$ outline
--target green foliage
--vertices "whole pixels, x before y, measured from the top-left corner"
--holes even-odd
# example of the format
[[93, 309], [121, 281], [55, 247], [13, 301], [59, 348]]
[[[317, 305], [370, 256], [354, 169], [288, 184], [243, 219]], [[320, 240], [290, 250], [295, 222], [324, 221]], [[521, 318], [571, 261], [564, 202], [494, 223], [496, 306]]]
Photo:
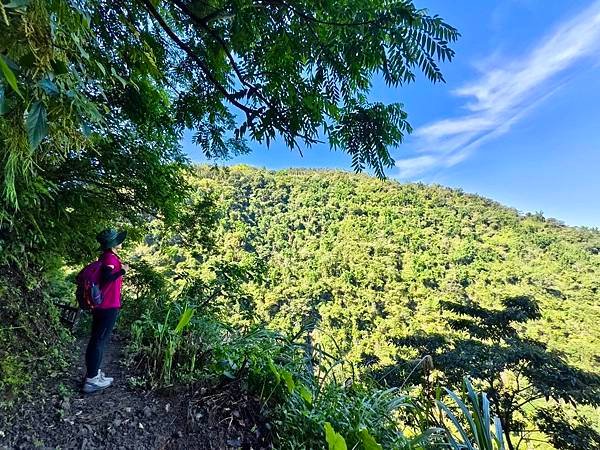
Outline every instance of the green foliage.
[[360, 431], [360, 435], [362, 443], [365, 449], [366, 450], [383, 450], [382, 446], [375, 441], [375, 440], [368, 430], [368, 429], [364, 428]]
[[32, 104], [27, 112], [27, 130], [30, 147], [33, 151], [36, 149], [47, 134], [48, 130], [46, 109], [42, 103], [38, 101]]
[[[65, 264], [80, 264], [91, 259], [96, 249], [93, 235], [109, 224], [129, 228], [131, 239], [144, 233], [146, 224], [157, 218], [167, 225], [176, 220], [188, 195], [185, 169], [187, 162], [180, 145], [184, 130], [194, 130], [194, 139], [208, 157], [221, 157], [249, 151], [245, 137], [268, 144], [279, 135], [291, 147], [318, 142], [321, 135], [353, 155], [355, 170], [372, 167], [379, 176], [393, 162], [387, 148], [398, 143], [410, 129], [401, 106], [369, 103], [370, 79], [380, 72], [391, 86], [413, 81], [418, 70], [433, 82], [443, 81], [438, 63], [454, 57], [450, 45], [458, 36], [457, 30], [405, 0], [386, 4], [369, 0], [310, 3], [271, 2], [268, 6], [247, 1], [216, 1], [211, 6], [183, 0], [154, 2], [145, 0], [125, 6], [119, 1], [24, 0], [0, 4], [0, 274], [11, 273], [20, 278], [47, 274]], [[235, 308], [231, 318], [249, 324], [254, 300], [246, 290], [264, 275], [263, 259], [245, 251], [242, 258], [230, 258], [236, 243], [248, 230], [239, 221], [237, 229], [215, 236], [232, 240], [225, 255], [204, 262], [198, 240], [206, 247], [214, 244], [203, 238], [206, 222], [181, 219], [177, 238], [193, 242], [190, 257], [200, 261], [202, 270], [212, 276], [194, 277], [195, 285], [175, 280], [175, 286], [163, 286], [170, 296], [179, 287], [195, 298], [214, 299], [221, 309]], [[168, 362], [179, 345], [178, 338], [165, 328], [155, 334]], [[182, 213], [196, 219], [213, 199], [209, 196]], [[7, 310], [16, 311], [17, 297], [7, 299]], [[39, 297], [27, 299], [38, 303], [31, 308], [43, 309]], [[2, 327], [13, 326], [4, 317], [0, 317]], [[54, 323], [49, 312], [41, 323]], [[191, 263], [185, 273], [198, 269]]]
[[[439, 407], [450, 420], [460, 436], [460, 441], [451, 436], [449, 437], [453, 448], [459, 450], [464, 448], [468, 450], [480, 449], [481, 450], [504, 450], [504, 438], [501, 423], [498, 417], [491, 418], [489, 402], [485, 393], [481, 394], [476, 393], [468, 379], [466, 377], [463, 384], [467, 393], [467, 402], [469, 407], [462, 401], [458, 395], [449, 389], [445, 389], [447, 393], [456, 405], [462, 414], [463, 419], [466, 419], [467, 425], [466, 429], [447, 405], [439, 400], [435, 400]], [[491, 427], [493, 421], [494, 428]]]
[[[212, 274], [200, 268], [194, 272], [186, 271], [186, 285], [182, 288], [175, 282], [157, 279], [173, 275], [169, 270], [162, 275], [140, 262], [136, 265], [144, 270], [136, 276], [134, 287], [127, 294], [135, 299], [125, 305], [135, 303], [138, 316], [131, 324], [132, 340], [129, 348], [132, 362], [148, 376], [146, 381], [155, 386], [177, 383], [221, 383], [231, 381], [242, 382], [250, 393], [259, 397], [263, 408], [273, 425], [272, 438], [278, 448], [321, 448], [328, 443], [334, 448], [346, 445], [352, 448], [379, 449], [383, 448], [428, 449], [445, 442], [450, 443], [435, 416], [436, 405], [431, 398], [412, 399], [396, 388], [382, 389], [367, 378], [360, 380], [351, 378], [342, 383], [338, 382], [339, 369], [348, 363], [316, 347], [309, 350], [309, 343], [302, 340], [300, 335], [289, 337], [257, 325], [237, 328], [224, 324], [224, 320], [233, 321], [229, 310], [224, 314], [209, 290], [195, 288], [207, 285]], [[209, 241], [214, 243], [197, 263], [210, 265], [212, 254], [221, 253], [229, 235], [211, 237]], [[163, 244], [175, 238], [162, 232], [160, 226], [156, 235], [145, 239], [162, 250], [149, 252], [155, 257], [159, 253], [166, 252], [168, 257], [172, 247]], [[233, 278], [222, 272], [230, 281], [219, 290], [219, 296], [233, 294], [248, 286], [245, 278]], [[176, 255], [176, 266], [185, 264], [187, 259]], [[148, 257], [138, 248], [134, 257]], [[400, 416], [419, 417], [404, 422]], [[207, 213], [215, 219], [220, 215]], [[143, 285], [148, 282], [155, 290]], [[188, 207], [195, 209], [192, 201]]]
[[[356, 171], [371, 166], [379, 176], [394, 163], [387, 148], [400, 142], [410, 128], [400, 105], [369, 104], [370, 79], [379, 72], [391, 86], [413, 81], [418, 68], [433, 82], [444, 81], [437, 62], [451, 59], [454, 53], [449, 46], [459, 35], [453, 27], [404, 1], [384, 5], [368, 0], [306, 4], [274, 2], [267, 8], [247, 2], [217, 2], [208, 8], [182, 0], [154, 3], [147, 0], [133, 4], [125, 11], [120, 2], [35, 0], [2, 6], [0, 71], [2, 75], [2, 111], [0, 137], [7, 147], [2, 159], [4, 198], [16, 209], [29, 197], [55, 196], [54, 189], [61, 186], [37, 168], [67, 164], [65, 183], [81, 183], [90, 190], [97, 181], [110, 193], [108, 180], [80, 178], [78, 160], [94, 163], [91, 153], [102, 157], [110, 147], [121, 146], [128, 151], [144, 142], [150, 154], [134, 154], [133, 163], [145, 163], [155, 155], [163, 165], [179, 161], [178, 143], [185, 128], [196, 130], [195, 140], [209, 158], [249, 151], [243, 136], [268, 144], [278, 133], [290, 147], [318, 142], [320, 133], [328, 137], [331, 144], [351, 153]], [[137, 172], [134, 178], [149, 184], [151, 179]], [[120, 177], [131, 177], [126, 168], [118, 166]], [[155, 196], [160, 184], [148, 189]], [[236, 124], [236, 113], [243, 117], [241, 124]], [[130, 190], [140, 196], [141, 189]]]
[[0, 210], [0, 264], [16, 264], [26, 271], [28, 266], [46, 266], [58, 256], [80, 263], [90, 258], [94, 251], [93, 234], [106, 224], [122, 221], [134, 226], [145, 222], [149, 214], [172, 219], [185, 191], [181, 168], [186, 163], [179, 150], [181, 130], [168, 115], [171, 102], [166, 92], [146, 73], [130, 63], [126, 83], [117, 81], [116, 61], [111, 61], [111, 50], [98, 40], [102, 37], [93, 29], [95, 3], [75, 3], [64, 0], [41, 1], [33, 0], [12, 6], [4, 5], [0, 31], [1, 72], [0, 161], [0, 187], [3, 200]]
[[324, 427], [325, 435], [329, 450], [346, 450], [347, 448], [346, 443], [343, 437], [333, 429], [332, 425], [328, 422], [325, 422]]
[[[319, 374], [313, 373], [307, 365], [305, 345], [279, 334], [260, 327], [243, 332], [229, 327], [207, 314], [200, 316], [192, 313], [193, 309], [187, 306], [193, 299], [186, 297], [184, 290], [182, 296], [171, 300], [159, 299], [146, 302], [143, 317], [132, 324], [131, 358], [148, 376], [147, 381], [156, 386], [178, 383], [222, 383], [228, 381], [242, 381], [251, 394], [258, 395], [263, 405], [263, 409], [274, 426], [272, 438], [277, 448], [321, 448], [327, 444], [331, 448], [360, 448], [375, 450], [384, 448], [415, 449], [431, 449], [443, 444], [451, 445], [453, 431], [435, 422], [433, 401], [425, 397], [418, 401], [402, 394], [397, 388], [383, 389], [368, 384], [366, 380], [339, 384], [332, 369], [341, 363], [322, 353]], [[398, 414], [401, 409], [410, 416], [419, 415], [427, 416], [422, 429], [411, 430], [400, 420]], [[469, 405], [473, 412], [466, 407], [457, 415], [463, 419], [475, 416], [481, 424], [483, 420], [477, 406]], [[422, 402], [427, 403], [429, 413], [419, 407]], [[448, 410], [444, 403], [438, 402], [438, 406]], [[412, 434], [410, 438], [405, 436], [406, 430]]]
[[[289, 147], [297, 147], [300, 140], [308, 145], [318, 142], [320, 133], [328, 138], [331, 144], [352, 153], [355, 169], [360, 170], [366, 165], [379, 174], [393, 163], [387, 146], [400, 143], [409, 128], [400, 104], [387, 105], [369, 102], [370, 79], [376, 74], [382, 75], [388, 84], [398, 86], [415, 80], [415, 72], [420, 69], [431, 82], [443, 81], [438, 62], [452, 59], [454, 53], [448, 46], [459, 37], [457, 31], [439, 18], [415, 7], [412, 2], [396, 1], [386, 3], [364, 0], [327, 1], [316, 4], [308, 2], [270, 2], [267, 8], [247, 1], [230, 2], [218, 1], [209, 6], [180, 0], [160, 2], [155, 5], [150, 0], [143, 0], [143, 6], [128, 16], [125, 26], [138, 30], [150, 28], [142, 41], [153, 54], [159, 71], [165, 66], [174, 68], [169, 73], [178, 89], [177, 114], [188, 128], [199, 127], [195, 139], [208, 157], [225, 156], [233, 151], [245, 151], [243, 136], [268, 144], [279, 134]], [[113, 30], [125, 27], [106, 16], [109, 22], [106, 28]], [[242, 123], [235, 127], [233, 119], [235, 112], [243, 118]], [[227, 136], [235, 129], [233, 139]]]
[[[490, 448], [489, 409], [499, 416], [510, 450], [514, 440], [545, 439], [560, 445], [573, 434], [589, 445], [596, 430], [574, 410], [586, 404], [587, 414], [598, 406], [598, 306], [600, 238], [597, 230], [572, 229], [538, 215], [524, 216], [484, 199], [440, 188], [395, 184], [346, 174], [297, 171], [274, 173], [243, 168], [186, 170], [179, 143], [185, 129], [195, 130], [194, 140], [209, 158], [247, 152], [246, 137], [268, 144], [279, 135], [289, 147], [318, 142], [321, 137], [350, 154], [355, 171], [371, 168], [379, 176], [394, 163], [387, 149], [401, 142], [410, 129], [403, 106], [370, 102], [370, 79], [380, 73], [390, 86], [412, 82], [419, 70], [432, 82], [444, 81], [438, 63], [452, 58], [457, 30], [407, 1], [336, 0], [314, 3], [277, 1], [263, 5], [244, 0], [211, 3], [143, 0], [124, 7], [120, 1], [31, 0], [1, 4], [0, 37], [0, 287], [0, 365], [3, 390], [21, 390], [28, 358], [45, 356], [65, 338], [46, 288], [50, 274], [65, 261], [78, 264], [94, 253], [93, 231], [113, 222], [129, 227], [132, 238], [148, 235], [130, 254], [135, 271], [128, 295], [136, 299], [123, 321], [131, 328], [133, 360], [149, 374], [150, 385], [240, 378], [260, 397], [277, 425], [274, 440], [282, 446], [325, 447], [325, 422], [332, 437], [338, 433], [348, 447], [419, 448], [440, 444]], [[466, 373], [488, 397], [468, 393], [466, 401], [448, 392], [456, 406], [438, 404], [454, 424], [446, 425], [433, 401], [433, 379], [457, 389]], [[539, 411], [561, 404], [568, 415], [555, 422]], [[370, 381], [371, 374], [396, 387], [383, 388]], [[436, 367], [423, 367], [424, 355], [432, 355]], [[548, 437], [532, 426], [538, 419]]]
[[[17, 270], [0, 267], [0, 408], [23, 399], [23, 395], [28, 393], [31, 383], [61, 368], [65, 362], [64, 353], [57, 351], [57, 347], [66, 346], [72, 340], [59, 321], [59, 312], [55, 304], [63, 286], [58, 280], [65, 275], [61, 273], [30, 273], [26, 276]], [[46, 291], [40, 288], [50, 281], [42, 277], [50, 278], [56, 289]]]
[[541, 409], [536, 412], [536, 422], [544, 432], [551, 436], [551, 442], [557, 448], [566, 450], [585, 449], [592, 449], [600, 447], [600, 434], [589, 420], [584, 417], [569, 417], [560, 404], [552, 407]]
[[0, 391], [10, 398], [20, 392], [31, 380], [30, 373], [23, 360], [14, 355], [9, 355], [3, 354], [0, 360]]
[[0, 69], [6, 81], [9, 85], [18, 95], [22, 97], [22, 95], [18, 87], [16, 76], [7, 63], [4, 56], [0, 56]]
[[[390, 385], [430, 392], [432, 382], [440, 382], [452, 389], [459, 389], [466, 374], [488, 397], [491, 411], [511, 434], [505, 439], [508, 447], [520, 441], [551, 439], [537, 431], [535, 410], [558, 401], [567, 402], [566, 409], [590, 416], [592, 409], [581, 409], [582, 404], [596, 405], [599, 377], [594, 359], [600, 335], [597, 325], [598, 255], [599, 236], [597, 230], [573, 229], [540, 217], [524, 216], [487, 200], [442, 188], [392, 183], [343, 173], [293, 170], [272, 173], [243, 167], [217, 169], [200, 167], [190, 180], [199, 202], [208, 195], [213, 199], [209, 214], [217, 221], [210, 238], [213, 253], [193, 247], [193, 239], [177, 240], [176, 236], [160, 233], [151, 246], [137, 249], [133, 253], [190, 286], [197, 285], [197, 298], [212, 296], [208, 286], [219, 286], [218, 294], [211, 298], [209, 311], [230, 326], [251, 327], [258, 322], [297, 338], [303, 344], [317, 374], [328, 373], [318, 368], [325, 354], [335, 355], [330, 376], [366, 378], [371, 375]], [[323, 415], [337, 431], [353, 429], [352, 445], [360, 441], [360, 425], [332, 419], [336, 411], [345, 411], [334, 398], [327, 400], [336, 406], [331, 412], [320, 400], [319, 392], [305, 380], [301, 383], [312, 393], [312, 403], [333, 415]], [[285, 417], [294, 437], [304, 430], [322, 429], [322, 421], [312, 422], [296, 412]], [[433, 421], [426, 403], [418, 403], [423, 414], [405, 422], [424, 433]], [[311, 404], [300, 395], [295, 371], [283, 366], [291, 375], [300, 406]], [[424, 370], [414, 365], [426, 355], [432, 355], [435, 368]], [[202, 208], [195, 209], [191, 200], [186, 221], [191, 224]], [[367, 427], [378, 444], [389, 443]], [[290, 384], [280, 374], [279, 384], [289, 391]], [[167, 250], [168, 257], [159, 256], [159, 250]], [[341, 433], [348, 443], [350, 434]]]
[[[524, 323], [541, 315], [536, 303], [528, 297], [514, 297], [503, 300], [504, 310], [490, 311], [472, 304], [463, 305], [442, 301], [444, 307], [460, 314], [461, 319], [449, 319], [449, 328], [467, 331], [470, 337], [454, 341], [451, 349], [443, 335], [423, 336], [413, 342], [416, 346], [433, 355], [440, 369], [444, 371], [446, 381], [453, 385], [465, 374], [475, 378], [488, 395], [492, 406], [506, 430], [518, 435], [522, 438], [530, 434], [527, 422], [536, 420], [532, 415], [532, 407], [536, 401], [543, 399], [566, 402], [572, 404], [590, 404], [597, 407], [600, 390], [600, 376], [572, 367], [557, 354], [547, 350], [545, 345], [532, 339], [521, 339], [512, 324], [516, 322]], [[507, 436], [507, 447], [513, 448], [511, 437]], [[473, 361], [485, 361], [475, 365]]]

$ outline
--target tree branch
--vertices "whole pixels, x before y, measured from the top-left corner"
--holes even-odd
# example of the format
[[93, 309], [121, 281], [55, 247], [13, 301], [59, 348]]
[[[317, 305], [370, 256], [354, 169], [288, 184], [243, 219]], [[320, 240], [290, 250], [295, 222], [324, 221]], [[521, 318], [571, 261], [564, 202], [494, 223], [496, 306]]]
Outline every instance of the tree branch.
[[211, 28], [205, 18], [198, 17], [194, 12], [189, 9], [185, 3], [179, 0], [172, 0], [173, 3], [187, 16], [195, 23], [203, 29], [221, 46], [227, 57], [233, 70], [241, 83], [254, 93], [264, 102], [271, 107], [273, 107], [267, 98], [262, 94], [257, 86], [247, 81], [244, 75], [235, 60], [227, 44], [223, 38]]
[[200, 68], [201, 70], [208, 79], [215, 87], [228, 101], [246, 114], [250, 118], [258, 115], [259, 111], [253, 108], [251, 108], [241, 103], [230, 93], [226, 89], [214, 76], [204, 61], [185, 43], [178, 36], [168, 25], [152, 4], [150, 0], [140, 0], [150, 15], [157, 21], [160, 26], [179, 48], [185, 52]]

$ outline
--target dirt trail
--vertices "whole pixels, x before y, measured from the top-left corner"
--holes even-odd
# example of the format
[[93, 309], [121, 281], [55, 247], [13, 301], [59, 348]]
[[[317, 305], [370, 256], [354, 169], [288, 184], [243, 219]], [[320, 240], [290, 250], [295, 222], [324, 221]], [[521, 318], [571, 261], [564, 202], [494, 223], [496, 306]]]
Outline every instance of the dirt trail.
[[114, 336], [104, 357], [103, 370], [107, 375], [115, 378], [113, 386], [97, 394], [85, 395], [80, 392], [81, 381], [84, 371], [83, 367], [85, 343], [82, 339], [78, 341], [73, 352], [80, 355], [66, 374], [47, 380], [46, 391], [30, 402], [17, 405], [6, 416], [0, 418], [0, 449], [76, 449], [80, 450], [105, 449], [207, 449], [238, 448], [253, 449], [268, 448], [264, 424], [259, 423], [258, 404], [243, 393], [235, 383], [211, 391], [187, 389], [179, 392], [158, 393], [154, 391], [147, 392], [129, 387], [128, 379], [132, 374], [121, 362], [123, 345], [118, 336]]

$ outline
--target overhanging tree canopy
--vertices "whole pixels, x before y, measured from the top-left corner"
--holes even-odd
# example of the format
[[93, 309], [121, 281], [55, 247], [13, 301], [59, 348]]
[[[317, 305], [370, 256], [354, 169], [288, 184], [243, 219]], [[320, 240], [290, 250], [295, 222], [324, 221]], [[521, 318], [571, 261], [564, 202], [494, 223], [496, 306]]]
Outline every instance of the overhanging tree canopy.
[[0, 138], [4, 145], [0, 156], [3, 196], [7, 206], [1, 212], [1, 222], [15, 224], [26, 214], [32, 236], [49, 222], [61, 224], [62, 216], [50, 219], [37, 213], [42, 202], [62, 198], [58, 211], [90, 204], [89, 218], [98, 213], [98, 204], [105, 204], [107, 210], [130, 212], [129, 217], [144, 211], [167, 214], [173, 208], [169, 199], [181, 197], [181, 192], [171, 196], [169, 190], [182, 185], [173, 168], [184, 162], [178, 146], [184, 129], [195, 129], [195, 141], [208, 157], [221, 157], [247, 151], [246, 138], [268, 143], [278, 135], [292, 148], [325, 140], [350, 154], [356, 171], [369, 167], [379, 176], [394, 163], [388, 148], [400, 143], [410, 128], [402, 105], [371, 102], [368, 97], [373, 77], [380, 76], [391, 86], [412, 82], [420, 69], [433, 83], [444, 80], [437, 62], [451, 59], [455, 53], [448, 47], [458, 36], [457, 30], [408, 1], [343, 0], [314, 2], [291, 0], [137, 0], [129, 3], [111, 0], [20, 0], [2, 4], [0, 26]]
[[[386, 147], [399, 143], [409, 127], [400, 104], [370, 103], [367, 98], [373, 75], [380, 74], [389, 85], [397, 86], [415, 80], [415, 70], [420, 69], [433, 83], [444, 79], [436, 62], [451, 59], [455, 53], [447, 45], [458, 37], [457, 31], [437, 17], [418, 9], [409, 1], [342, 0], [319, 2], [269, 0], [263, 1], [239, 0], [229, 1], [139, 0], [127, 3], [112, 1], [23, 0], [2, 6], [6, 38], [2, 45], [3, 111], [10, 105], [10, 97], [20, 97], [30, 109], [31, 147], [37, 147], [49, 130], [43, 126], [49, 106], [43, 92], [31, 92], [22, 86], [35, 83], [49, 95], [57, 95], [62, 87], [69, 89], [80, 116], [99, 119], [97, 104], [108, 80], [138, 87], [136, 80], [140, 76], [154, 81], [156, 90], [164, 92], [172, 103], [178, 125], [199, 130], [196, 139], [208, 156], [221, 156], [243, 145], [237, 140], [224, 140], [224, 136], [235, 128], [238, 139], [247, 134], [259, 141], [269, 141], [279, 133], [289, 146], [316, 143], [321, 134], [353, 155], [355, 168], [372, 167], [379, 173], [392, 162]], [[30, 30], [38, 34], [33, 41]], [[241, 113], [239, 124], [234, 120]]]
[[232, 126], [233, 114], [242, 113], [241, 123], [236, 129], [236, 138], [248, 134], [255, 140], [268, 142], [279, 133], [290, 147], [298, 146], [299, 140], [309, 145], [318, 141], [322, 133], [334, 147], [341, 147], [352, 155], [354, 168], [361, 171], [366, 165], [382, 176], [384, 167], [394, 164], [387, 147], [400, 143], [410, 127], [400, 104], [370, 103], [367, 98], [373, 76], [379, 73], [389, 85], [397, 86], [414, 80], [417, 67], [433, 82], [443, 81], [443, 77], [436, 61], [452, 59], [454, 53], [447, 45], [458, 37], [457, 31], [440, 19], [415, 8], [410, 1], [390, 1], [342, 0], [317, 2], [292, 0], [162, 1], [140, 0], [140, 9], [121, 10], [118, 21], [111, 24], [112, 30], [128, 26], [140, 32], [140, 43], [165, 57], [173, 90], [177, 92], [177, 109], [186, 126], [201, 129], [195, 138], [208, 156], [224, 155], [229, 151], [222, 137]]

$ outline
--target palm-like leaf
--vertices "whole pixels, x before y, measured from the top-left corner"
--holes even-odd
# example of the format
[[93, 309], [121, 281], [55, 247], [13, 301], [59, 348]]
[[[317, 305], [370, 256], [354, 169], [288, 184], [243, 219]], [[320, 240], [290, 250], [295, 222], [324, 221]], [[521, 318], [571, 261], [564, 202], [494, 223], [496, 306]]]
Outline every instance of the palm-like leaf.
[[489, 401], [485, 393], [477, 393], [468, 379], [464, 378], [464, 386], [467, 393], [465, 402], [454, 392], [448, 389], [446, 391], [461, 414], [457, 417], [450, 407], [440, 400], [436, 400], [437, 405], [452, 424], [460, 436], [462, 442], [460, 442], [448, 431], [450, 446], [456, 450], [504, 450], [504, 442], [502, 426], [498, 418], [493, 417], [494, 431], [492, 431]]

